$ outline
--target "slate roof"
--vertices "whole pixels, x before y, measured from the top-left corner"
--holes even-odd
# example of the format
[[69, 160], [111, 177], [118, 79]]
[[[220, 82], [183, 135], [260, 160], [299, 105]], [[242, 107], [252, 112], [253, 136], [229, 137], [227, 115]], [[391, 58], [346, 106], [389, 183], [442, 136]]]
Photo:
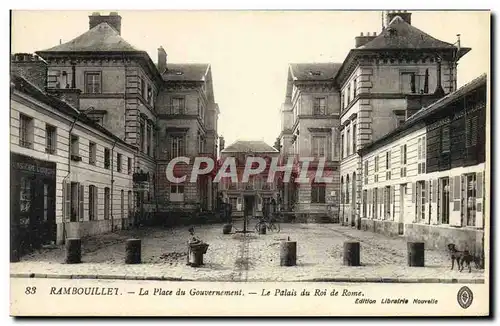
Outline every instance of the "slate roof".
[[70, 41], [39, 52], [41, 53], [46, 52], [114, 52], [131, 51], [136, 52], [141, 51], [134, 47], [120, 36], [116, 30], [107, 23], [103, 22], [79, 36]]
[[293, 63], [289, 64], [293, 79], [301, 81], [314, 80], [333, 80], [334, 75], [335, 76], [342, 65], [342, 63]]
[[456, 48], [454, 45], [437, 39], [429, 35], [404, 21], [400, 16], [396, 16], [380, 34], [372, 40], [357, 49], [417, 49], [421, 48], [430, 49]]
[[167, 63], [167, 71], [162, 74], [163, 79], [167, 81], [204, 81], [207, 71], [210, 66], [209, 64], [183, 64]]
[[405, 121], [401, 126], [395, 129], [376, 141], [366, 145], [358, 152], [362, 155], [371, 151], [388, 142], [393, 138], [397, 136], [404, 131], [414, 126], [428, 117], [444, 108], [449, 104], [458, 99], [466, 94], [471, 92], [480, 87], [486, 85], [487, 81], [487, 74], [483, 74], [464, 85], [454, 92], [450, 93], [433, 103], [427, 106], [422, 108]]
[[239, 140], [222, 150], [223, 153], [251, 152], [258, 153], [263, 153], [278, 152], [276, 149], [262, 141], [251, 141]]

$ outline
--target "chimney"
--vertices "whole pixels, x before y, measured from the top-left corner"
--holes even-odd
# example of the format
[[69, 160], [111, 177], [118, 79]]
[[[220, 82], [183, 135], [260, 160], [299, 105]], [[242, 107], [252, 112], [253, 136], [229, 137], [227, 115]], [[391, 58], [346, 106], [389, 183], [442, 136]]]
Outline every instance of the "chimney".
[[56, 97], [70, 105], [79, 110], [80, 106], [80, 98], [81, 90], [76, 88], [59, 88], [55, 89], [51, 88], [47, 88], [46, 91], [49, 94], [55, 97]]
[[355, 38], [355, 47], [358, 48], [366, 44], [376, 38], [376, 33], [374, 32], [371, 36], [369, 31], [365, 36], [362, 32], [359, 37], [358, 35]]
[[442, 84], [441, 78], [441, 59], [439, 58], [436, 60], [437, 64], [437, 83], [434, 95], [437, 96], [441, 97], [445, 95], [444, 91], [441, 84]]
[[402, 11], [400, 10], [398, 11], [388, 11], [387, 16], [387, 24], [386, 26], [397, 16], [401, 17], [405, 22], [411, 25], [411, 15], [413, 15], [405, 10]]
[[158, 49], [158, 69], [161, 75], [162, 74], [167, 70], [167, 54], [163, 47], [161, 45]]
[[25, 53], [15, 53], [11, 58], [11, 65], [10, 69], [11, 73], [21, 76], [40, 89], [44, 91], [46, 86], [47, 80], [47, 66], [46, 62], [41, 59], [37, 55]]
[[89, 29], [91, 29], [100, 24], [104, 22], [105, 22], [118, 32], [118, 34], [121, 35], [121, 23], [122, 17], [116, 12], [111, 12], [109, 15], [105, 16], [101, 16], [99, 12], [94, 12], [89, 17]]

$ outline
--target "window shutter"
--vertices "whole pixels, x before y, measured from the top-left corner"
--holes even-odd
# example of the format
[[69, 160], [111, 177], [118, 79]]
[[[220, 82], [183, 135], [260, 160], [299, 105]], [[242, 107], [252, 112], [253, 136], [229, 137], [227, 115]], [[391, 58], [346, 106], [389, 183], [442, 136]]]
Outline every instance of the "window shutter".
[[84, 219], [84, 187], [83, 185], [79, 185], [79, 219], [82, 220]]
[[454, 200], [460, 200], [461, 196], [461, 177], [459, 176], [455, 176], [454, 179], [454, 191], [453, 189], [454, 197], [453, 195]]
[[455, 178], [451, 177], [449, 179], [449, 191], [450, 201], [453, 201], [454, 199], [454, 179]]
[[71, 212], [71, 184], [68, 182], [64, 183], [63, 184], [64, 189], [65, 187], [63, 194], [64, 192], [64, 216], [63, 216], [65, 220], [70, 220]]
[[412, 203], [415, 203], [416, 199], [416, 183], [412, 183]]
[[432, 202], [437, 202], [438, 192], [438, 180], [436, 179], [434, 180], [432, 180], [432, 191], [433, 189], [432, 198]]
[[423, 203], [426, 204], [427, 204], [428, 200], [429, 193], [428, 189], [429, 181], [424, 181], [423, 183], [424, 191], [424, 195], [425, 193]]
[[477, 174], [476, 172], [476, 196], [477, 198], [482, 199], [483, 195], [483, 174], [482, 172], [478, 172]]

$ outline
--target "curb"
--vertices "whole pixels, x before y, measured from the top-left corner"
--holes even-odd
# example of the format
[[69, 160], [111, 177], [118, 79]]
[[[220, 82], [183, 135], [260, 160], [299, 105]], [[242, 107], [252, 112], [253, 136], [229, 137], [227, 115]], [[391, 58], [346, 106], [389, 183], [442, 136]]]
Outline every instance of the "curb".
[[[285, 282], [311, 282], [344, 283], [444, 283], [451, 284], [455, 283], [466, 284], [485, 284], [485, 279], [454, 279], [426, 278], [385, 278], [377, 277], [373, 278], [357, 277], [338, 277], [336, 278], [318, 278], [305, 280], [287, 281]], [[227, 282], [227, 280], [199, 280], [161, 276], [138, 276], [116, 275], [86, 275], [52, 274], [26, 273], [12, 273], [9, 278], [36, 278], [59, 279], [88, 279], [111, 280], [167, 281], [189, 281], [212, 282]], [[265, 281], [254, 281], [250, 280], [249, 282], [267, 282]]]

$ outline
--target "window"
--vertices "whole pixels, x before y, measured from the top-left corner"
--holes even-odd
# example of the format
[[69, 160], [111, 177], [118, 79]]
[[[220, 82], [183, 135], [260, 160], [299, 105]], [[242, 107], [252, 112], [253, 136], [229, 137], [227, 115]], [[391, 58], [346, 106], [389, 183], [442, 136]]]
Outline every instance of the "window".
[[377, 208], [378, 202], [378, 190], [377, 188], [373, 188], [372, 191], [373, 194], [372, 207], [373, 218], [376, 219], [378, 218], [378, 212]]
[[449, 125], [446, 125], [442, 127], [441, 132], [441, 153], [449, 153], [450, 151], [450, 132]]
[[89, 189], [89, 219], [90, 221], [95, 220], [97, 220], [97, 207], [98, 207], [97, 203], [98, 197], [97, 190], [96, 186], [90, 184]]
[[326, 98], [322, 97], [323, 98], [316, 98], [314, 99], [313, 112], [314, 115], [325, 115], [326, 113]]
[[385, 212], [384, 216], [386, 220], [390, 219], [391, 215], [391, 188], [390, 186], [386, 186], [384, 189], [384, 206]]
[[149, 155], [151, 154], [151, 127], [148, 123], [146, 131], [146, 154]]
[[142, 119], [140, 122], [139, 139], [139, 147], [142, 152], [144, 152], [145, 144], [144, 145], [145, 137], [145, 123]]
[[346, 157], [344, 155], [344, 135], [342, 132], [341, 137], [341, 158], [342, 158]]
[[85, 92], [91, 94], [96, 94], [101, 93], [101, 73], [99, 72], [86, 72], [85, 75], [85, 86], [86, 84]]
[[175, 97], [173, 98], [172, 99], [172, 108], [171, 113], [174, 114], [184, 114], [185, 108], [185, 98], [181, 97]]
[[426, 194], [426, 186], [425, 181], [419, 181], [417, 182], [416, 191], [417, 191], [416, 195], [417, 199], [416, 210], [417, 222], [419, 218], [421, 221], [425, 220], [425, 214]]
[[186, 155], [185, 154], [185, 146], [184, 137], [182, 136], [173, 136], [171, 139], [171, 157], [173, 158]]
[[462, 181], [466, 183], [463, 186], [465, 198], [463, 198], [463, 213], [464, 211], [463, 217], [466, 221], [463, 221], [462, 225], [471, 226], [475, 226], [476, 216], [476, 196], [477, 190], [476, 173], [467, 174], [462, 176]]
[[145, 93], [145, 82], [143, 78], [141, 76], [140, 80], [140, 84], [139, 85], [140, 89], [139, 90], [139, 94], [142, 96], [140, 97], [146, 98]]
[[369, 162], [367, 159], [364, 163], [364, 183], [365, 185], [368, 184], [369, 177], [368, 170]]
[[132, 160], [129, 156], [127, 159], [127, 170], [128, 172], [126, 173], [131, 174], [132, 172]]
[[152, 139], [151, 143], [152, 151], [152, 156], [154, 159], [156, 152], [156, 143], [157, 145], [156, 136], [155, 128], [153, 125], [152, 130]]
[[343, 91], [341, 94], [341, 110], [344, 110], [345, 106], [345, 102], [344, 93]]
[[30, 178], [26, 177], [21, 177], [20, 188], [20, 211], [24, 213], [25, 212], [29, 212], [31, 207], [32, 197], [31, 181]]
[[149, 105], [154, 106], [153, 90], [151, 86], [148, 86], [147, 91], [147, 101]]
[[128, 209], [129, 216], [130, 218], [133, 213], [133, 200], [132, 191], [129, 190], [127, 195]]
[[357, 81], [356, 77], [353, 81], [353, 99], [356, 98], [357, 94]]
[[400, 78], [401, 92], [406, 94], [411, 93], [413, 94], [418, 93], [428, 93], [428, 86], [425, 80], [429, 78], [424, 75], [418, 75], [414, 72], [401, 72]]
[[117, 154], [117, 163], [116, 161], [117, 167], [117, 172], [121, 172], [122, 170], [122, 154], [118, 153]]
[[477, 144], [478, 132], [477, 127], [478, 129], [478, 117], [479, 116], [475, 115], [473, 116], [467, 117], [466, 124], [466, 147], [470, 147], [478, 145]]
[[386, 153], [386, 170], [390, 169], [390, 153], [388, 150]]
[[53, 154], [57, 153], [56, 152], [57, 144], [57, 140], [56, 136], [57, 134], [56, 127], [47, 124], [46, 127], [46, 153]]
[[69, 183], [63, 183], [63, 199], [64, 205], [63, 209], [64, 215], [65, 220], [72, 222], [82, 221], [84, 217], [84, 186], [79, 183], [75, 182]]
[[125, 217], [125, 200], [124, 191], [122, 188], [120, 197], [121, 205], [121, 219], [124, 219]]
[[105, 148], [104, 151], [104, 167], [105, 169], [109, 169], [110, 167], [110, 150], [107, 148]]
[[368, 196], [368, 192], [365, 188], [365, 190], [363, 190], [363, 198], [362, 196], [363, 204], [363, 217], [366, 218], [367, 216], [367, 204]]
[[352, 139], [353, 154], [356, 153], [357, 149], [357, 125], [355, 124], [353, 124]]
[[351, 89], [350, 85], [348, 85], [347, 90], [347, 105], [349, 105], [350, 101]]
[[346, 140], [346, 148], [347, 154], [345, 155], [349, 156], [350, 154], [350, 129], [347, 129]]
[[322, 136], [316, 136], [312, 138], [313, 145], [312, 143], [312, 152], [313, 156], [318, 157], [322, 157], [326, 156], [326, 137]]
[[345, 195], [344, 190], [345, 192], [344, 185], [344, 181], [343, 177], [341, 177], [340, 186], [340, 190], [341, 204], [344, 204]]
[[79, 137], [75, 135], [71, 135], [70, 138], [71, 142], [70, 147], [71, 155], [78, 156], [79, 156]]
[[417, 155], [418, 163], [418, 174], [424, 174], [426, 170], [426, 162], [425, 164], [426, 156], [426, 141], [425, 136], [418, 138], [418, 151]]
[[170, 190], [170, 201], [176, 202], [180, 202], [184, 201], [184, 186], [182, 185], [171, 185]]
[[441, 224], [449, 224], [449, 220], [450, 198], [450, 190], [449, 179], [450, 178], [447, 177], [439, 179], [438, 202], [437, 212], [438, 214], [438, 222]]
[[349, 175], [347, 175], [346, 180], [346, 185], [345, 198], [346, 196], [345, 201], [345, 203], [348, 204], [350, 203], [350, 196], [349, 192], [350, 186], [350, 182]]
[[377, 156], [375, 156], [374, 161], [374, 168], [375, 172], [378, 172], [379, 165], [378, 167], [379, 160], [379, 157]]
[[94, 165], [96, 165], [96, 148], [97, 148], [95, 143], [91, 142], [89, 142], [89, 164]]
[[400, 165], [401, 163], [400, 172], [400, 177], [406, 177], [406, 173], [407, 155], [407, 144], [400, 146]]
[[105, 188], [104, 208], [104, 219], [108, 220], [110, 216], [110, 200], [111, 202], [110, 188], [108, 187]]
[[23, 147], [29, 148], [33, 148], [34, 130], [34, 126], [33, 119], [20, 113], [19, 141], [19, 145]]
[[312, 184], [311, 193], [311, 203], [325, 203], [326, 196], [325, 192], [326, 186], [325, 184], [314, 183]]

